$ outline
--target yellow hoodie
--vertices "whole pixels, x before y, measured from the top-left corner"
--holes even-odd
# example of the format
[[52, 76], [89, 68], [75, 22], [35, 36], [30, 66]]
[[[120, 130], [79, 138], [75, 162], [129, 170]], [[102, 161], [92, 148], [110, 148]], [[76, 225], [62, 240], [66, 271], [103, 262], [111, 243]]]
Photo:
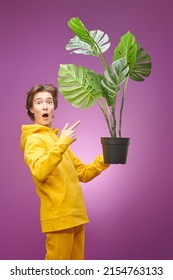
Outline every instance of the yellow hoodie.
[[95, 161], [86, 165], [82, 163], [82, 161], [76, 157], [69, 147], [72, 142], [72, 140], [64, 135], [57, 136], [60, 130], [50, 128], [46, 126], [39, 125], [33, 124], [35, 125], [22, 125], [21, 144], [20, 142], [21, 148], [24, 153], [24, 160], [30, 169], [36, 188], [37, 193], [40, 198], [40, 216], [42, 232], [48, 232], [60, 230], [77, 226], [89, 222], [81, 187], [80, 182], [88, 182], [98, 175], [110, 165], [104, 164], [102, 155], [96, 157]]

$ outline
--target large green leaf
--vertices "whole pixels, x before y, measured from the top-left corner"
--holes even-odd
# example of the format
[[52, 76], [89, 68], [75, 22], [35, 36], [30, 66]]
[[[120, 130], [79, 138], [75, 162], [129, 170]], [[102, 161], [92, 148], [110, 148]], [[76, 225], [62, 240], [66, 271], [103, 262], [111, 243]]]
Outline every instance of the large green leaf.
[[96, 44], [93, 45], [93, 43], [91, 44], [86, 43], [83, 39], [82, 41], [78, 36], [73, 37], [66, 46], [66, 49], [71, 51], [71, 53], [81, 54], [93, 56], [99, 56], [100, 54], [100, 50], [103, 54], [110, 46], [109, 38], [107, 34], [104, 34], [104, 32], [99, 30], [93, 30], [89, 32], [90, 35], [93, 39]]
[[152, 67], [151, 63], [151, 59], [149, 55], [146, 52], [140, 45], [136, 40], [134, 36], [129, 32], [128, 32], [122, 36], [120, 42], [114, 51], [114, 58], [112, 59], [116, 60], [122, 57], [126, 56], [127, 60], [127, 64], [129, 67], [129, 76], [132, 80], [139, 81], [144, 81], [144, 78], [149, 76], [151, 72], [151, 67]]
[[146, 53], [146, 51], [141, 47], [139, 43], [137, 43], [138, 48], [137, 51], [136, 61], [134, 66], [130, 71], [130, 77], [132, 80], [139, 81], [144, 81], [144, 78], [149, 76], [150, 75], [152, 66], [151, 59], [150, 55]]
[[87, 29], [79, 18], [72, 18], [68, 21], [68, 25], [73, 32], [82, 40], [89, 44], [91, 43], [92, 39], [90, 37], [89, 31]]
[[125, 80], [128, 75], [129, 71], [129, 66], [127, 66], [127, 62], [126, 57], [123, 57], [113, 62], [111, 66], [107, 68], [104, 72], [103, 79], [101, 80], [101, 84], [104, 90], [104, 92], [103, 96], [106, 100], [109, 106], [111, 106], [113, 103], [116, 96], [119, 92], [120, 90], [120, 86]]
[[90, 33], [85, 26], [82, 21], [78, 18], [71, 18], [68, 23], [68, 25], [71, 29], [81, 41], [85, 42], [85, 43], [90, 45], [93, 50], [93, 53], [95, 53], [97, 52], [97, 48], [94, 41], [92, 35], [91, 37]]
[[117, 47], [116, 47], [114, 51], [114, 55], [113, 60], [115, 61], [120, 58], [126, 57], [127, 61], [127, 65], [129, 66], [129, 72], [133, 68], [136, 60], [137, 48], [137, 44], [135, 38], [129, 30], [127, 33], [126, 33], [122, 36], [120, 41]]
[[92, 106], [96, 100], [100, 99], [102, 96], [103, 91], [100, 84], [101, 77], [97, 74], [92, 71], [81, 66], [76, 67], [74, 64], [61, 64], [59, 69], [58, 76], [59, 91], [64, 97], [64, 98], [74, 106], [79, 108], [86, 109]]

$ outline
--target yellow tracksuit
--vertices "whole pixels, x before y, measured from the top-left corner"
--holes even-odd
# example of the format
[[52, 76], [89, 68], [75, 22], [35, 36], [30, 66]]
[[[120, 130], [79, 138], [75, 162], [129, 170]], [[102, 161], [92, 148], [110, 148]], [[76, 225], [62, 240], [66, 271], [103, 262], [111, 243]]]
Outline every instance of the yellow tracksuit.
[[40, 125], [33, 124], [33, 125], [22, 125], [21, 144], [21, 148], [24, 153], [24, 160], [30, 169], [36, 188], [37, 193], [40, 198], [40, 216], [42, 231], [43, 233], [58, 232], [62, 234], [63, 230], [77, 227], [85, 224], [89, 222], [83, 196], [80, 182], [88, 182], [101, 173], [101, 172], [109, 166], [104, 164], [102, 155], [96, 157], [94, 162], [87, 164], [83, 164], [81, 160], [76, 157], [76, 156], [69, 147], [72, 142], [70, 138], [63, 135], [57, 136], [59, 130]]

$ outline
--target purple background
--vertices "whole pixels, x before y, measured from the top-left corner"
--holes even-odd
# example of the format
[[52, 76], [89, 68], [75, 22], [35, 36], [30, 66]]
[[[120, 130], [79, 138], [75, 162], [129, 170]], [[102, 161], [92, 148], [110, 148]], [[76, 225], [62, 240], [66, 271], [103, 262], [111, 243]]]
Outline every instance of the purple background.
[[[63, 1], [53, 0], [15, 1], [1, 0], [0, 17], [0, 27], [1, 41], [0, 45], [1, 89], [1, 175], [0, 198], [0, 259], [44, 259], [45, 251], [44, 247], [45, 237], [41, 232], [39, 218], [39, 202], [29, 170], [24, 163], [23, 156], [19, 146], [21, 125], [30, 122], [25, 110], [25, 93], [34, 83], [53, 83], [57, 86], [57, 73], [60, 63], [72, 63], [79, 64], [102, 73], [102, 67], [97, 59], [75, 54], [71, 55], [65, 50], [65, 46], [73, 35], [67, 25], [67, 21], [72, 17], [80, 17], [89, 29], [100, 29], [109, 35], [112, 45], [105, 55], [109, 63], [112, 61], [113, 51], [121, 36], [129, 30], [135, 35], [137, 39], [152, 57], [153, 68], [151, 76], [144, 83], [137, 83], [130, 81], [125, 102], [124, 114], [123, 135], [131, 138], [131, 143], [129, 148], [128, 161], [126, 165], [113, 165], [93, 181], [87, 184], [82, 184], [89, 216], [91, 221], [86, 227], [86, 259], [173, 259], [173, 208], [172, 143], [173, 137], [172, 126], [172, 53], [173, 47], [172, 30], [173, 22], [172, 11], [173, 5], [171, 0], [152, 0], [148, 1], [130, 0], [119, 1], [115, 0], [100, 1], [86, 0]], [[71, 148], [84, 162], [92, 161], [96, 155], [102, 152], [100, 141], [100, 136], [108, 136], [107, 128], [101, 112], [96, 105], [87, 111], [75, 109], [59, 95], [59, 106], [54, 119], [54, 127], [62, 128], [67, 121], [71, 124], [80, 119], [81, 123], [76, 130], [78, 138]]]

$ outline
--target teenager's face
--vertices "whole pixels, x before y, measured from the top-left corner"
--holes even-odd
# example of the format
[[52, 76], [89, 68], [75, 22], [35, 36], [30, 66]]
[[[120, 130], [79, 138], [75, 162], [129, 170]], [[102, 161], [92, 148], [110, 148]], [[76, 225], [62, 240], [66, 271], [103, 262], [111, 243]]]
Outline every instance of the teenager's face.
[[35, 124], [44, 125], [50, 127], [51, 127], [53, 117], [54, 113], [54, 104], [52, 95], [48, 92], [39, 92], [35, 94], [33, 100], [33, 105], [31, 109], [30, 107], [30, 111], [34, 114], [35, 120]]

